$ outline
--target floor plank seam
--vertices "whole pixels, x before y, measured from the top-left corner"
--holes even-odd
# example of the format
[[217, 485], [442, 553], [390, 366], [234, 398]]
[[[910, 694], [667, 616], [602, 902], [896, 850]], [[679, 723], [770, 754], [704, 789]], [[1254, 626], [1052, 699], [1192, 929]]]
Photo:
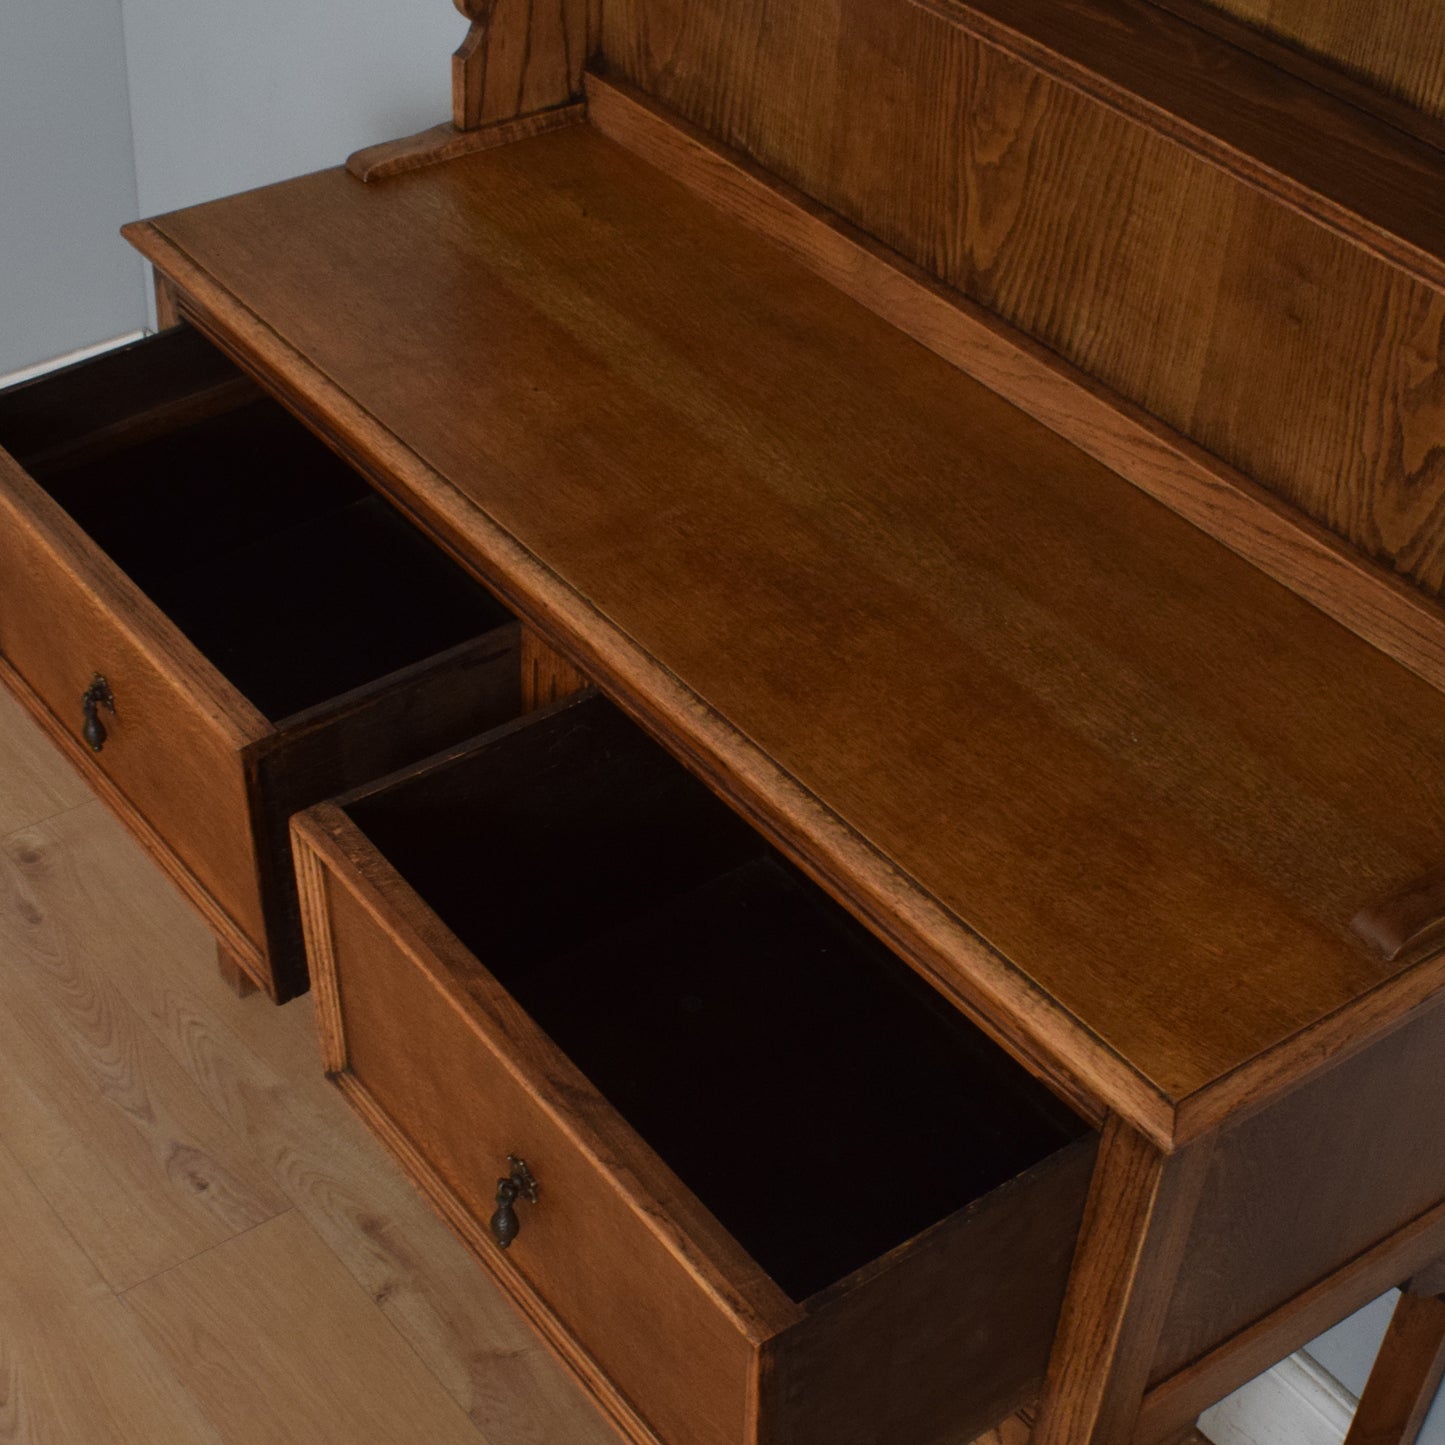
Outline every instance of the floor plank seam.
[[203, 1248], [184, 1258], [173, 1262], [141, 1279], [133, 1281], [122, 1289], [114, 1290], [116, 1297], [124, 1301], [130, 1292], [187, 1266], [218, 1250], [233, 1244], [260, 1229], [272, 1224], [290, 1214], [299, 1212], [293, 1200], [288, 1208], [279, 1211]]
[[6, 845], [13, 839], [24, 833], [47, 825], [60, 819], [89, 808], [104, 810], [104, 805], [94, 798], [89, 798], [79, 803], [73, 804], [20, 825], [0, 835], [0, 846]]

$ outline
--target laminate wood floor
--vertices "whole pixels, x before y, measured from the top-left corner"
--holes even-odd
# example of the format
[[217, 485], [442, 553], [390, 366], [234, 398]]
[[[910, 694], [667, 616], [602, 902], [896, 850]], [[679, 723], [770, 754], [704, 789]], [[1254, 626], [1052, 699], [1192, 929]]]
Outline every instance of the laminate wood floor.
[[[365, 1132], [321, 1074], [307, 997], [277, 1009], [259, 994], [240, 1001], [220, 981], [208, 932], [9, 696], [0, 690], [0, 1441], [38, 1445], [600, 1445], [616, 1445], [616, 1436]], [[1027, 1445], [1028, 1427], [1015, 1420], [977, 1445]]]
[[0, 692], [0, 1441], [45, 1445], [513, 1445], [616, 1445], [614, 1434], [362, 1129], [320, 1072], [307, 998], [277, 1009], [259, 995], [238, 1001], [218, 979], [208, 932], [7, 694]]

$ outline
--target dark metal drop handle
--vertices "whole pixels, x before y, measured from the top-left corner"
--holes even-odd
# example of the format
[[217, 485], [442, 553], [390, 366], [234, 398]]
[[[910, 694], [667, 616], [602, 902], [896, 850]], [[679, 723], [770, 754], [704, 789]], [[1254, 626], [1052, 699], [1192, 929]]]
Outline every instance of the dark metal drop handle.
[[107, 738], [107, 731], [99, 716], [99, 709], [103, 707], [114, 714], [115, 710], [114, 698], [106, 679], [97, 672], [82, 696], [83, 721], [82, 726], [82, 736], [92, 751], [99, 754]]
[[505, 1251], [519, 1234], [520, 1224], [515, 1207], [516, 1202], [520, 1197], [536, 1204], [538, 1197], [538, 1186], [524, 1161], [514, 1155], [508, 1155], [508, 1162], [511, 1167], [509, 1176], [498, 1180], [496, 1195], [497, 1208], [491, 1218], [489, 1227], [499, 1247]]

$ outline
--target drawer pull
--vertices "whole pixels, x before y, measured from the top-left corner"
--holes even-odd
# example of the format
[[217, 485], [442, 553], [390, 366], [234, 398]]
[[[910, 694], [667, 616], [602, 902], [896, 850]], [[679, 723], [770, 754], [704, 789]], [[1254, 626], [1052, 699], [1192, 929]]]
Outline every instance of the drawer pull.
[[517, 1236], [520, 1226], [514, 1205], [519, 1196], [535, 1204], [538, 1197], [538, 1187], [524, 1160], [510, 1154], [507, 1161], [511, 1167], [510, 1175], [498, 1180], [496, 1195], [497, 1208], [490, 1220], [490, 1229], [499, 1247], [506, 1250]]
[[113, 694], [104, 676], [97, 672], [82, 696], [83, 719], [82, 736], [92, 751], [99, 754], [107, 738], [107, 731], [98, 714], [102, 706], [113, 714], [115, 710]]

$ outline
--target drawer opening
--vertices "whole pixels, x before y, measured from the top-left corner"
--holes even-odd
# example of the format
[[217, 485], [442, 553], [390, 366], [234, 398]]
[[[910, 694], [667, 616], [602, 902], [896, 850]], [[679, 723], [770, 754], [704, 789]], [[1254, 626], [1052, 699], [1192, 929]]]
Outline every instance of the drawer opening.
[[697, 781], [609, 705], [595, 697], [496, 731], [473, 748], [349, 799], [348, 814], [401, 875], [786, 1293], [801, 1303], [1085, 1135], [1087, 1127]]
[[197, 334], [183, 328], [17, 388], [0, 399], [0, 442], [264, 716], [281, 720], [448, 649], [510, 620], [501, 604], [405, 521], [346, 464]]

